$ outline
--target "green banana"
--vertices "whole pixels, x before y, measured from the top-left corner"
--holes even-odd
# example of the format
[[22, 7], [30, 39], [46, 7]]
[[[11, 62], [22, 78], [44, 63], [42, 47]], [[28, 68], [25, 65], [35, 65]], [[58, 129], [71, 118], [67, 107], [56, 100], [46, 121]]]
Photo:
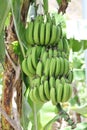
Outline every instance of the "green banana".
[[57, 88], [60, 83], [60, 79], [57, 78], [56, 81], [56, 85], [55, 85]]
[[57, 29], [56, 25], [52, 25], [52, 29], [51, 38], [49, 43], [52, 45], [55, 44], [57, 36]]
[[47, 78], [44, 74], [41, 78], [41, 84], [43, 84], [46, 79], [47, 81]]
[[67, 78], [67, 82], [70, 83], [73, 81], [73, 71], [69, 71]]
[[62, 57], [62, 52], [58, 51], [58, 57]]
[[43, 65], [42, 61], [39, 61], [36, 68], [36, 75], [40, 76], [41, 78], [43, 71]]
[[62, 30], [60, 26], [61, 25], [57, 25], [57, 38], [55, 43], [58, 44], [59, 41], [62, 35]]
[[53, 56], [56, 57], [58, 56], [58, 52], [57, 49], [54, 49], [53, 52]]
[[33, 22], [29, 22], [28, 28], [26, 30], [26, 37], [25, 35], [27, 43], [31, 45], [35, 44], [34, 43], [33, 35], [34, 23]]
[[28, 70], [31, 74], [35, 75], [36, 73], [34, 68], [32, 64], [32, 58], [30, 54], [27, 59], [27, 62]]
[[37, 87], [40, 86], [41, 80], [41, 78], [39, 77], [36, 78], [36, 76], [32, 81], [32, 85], [33, 87]]
[[50, 92], [48, 80], [45, 80], [44, 83], [44, 92], [46, 96], [47, 99], [50, 100]]
[[69, 47], [68, 40], [64, 37], [63, 36], [63, 40], [64, 52], [68, 54], [69, 54]]
[[63, 51], [63, 42], [61, 38], [58, 42], [58, 46], [57, 46], [59, 51]]
[[52, 20], [49, 12], [46, 16], [46, 22], [49, 22], [52, 26]]
[[56, 95], [56, 91], [54, 87], [51, 87], [50, 92], [50, 98], [52, 102], [53, 105], [56, 105], [57, 104]]
[[32, 59], [32, 63], [35, 69], [36, 69], [36, 68], [38, 61], [37, 53], [37, 49], [38, 48], [34, 47], [32, 49], [32, 54], [31, 55]]
[[56, 58], [51, 58], [50, 65], [50, 71], [49, 75], [52, 76], [54, 76], [56, 68]]
[[42, 51], [42, 47], [40, 46], [36, 46], [37, 50], [37, 58], [40, 59], [40, 56]]
[[70, 87], [66, 82], [63, 87], [63, 93], [62, 98], [62, 102], [67, 102], [69, 98]]
[[37, 15], [34, 20], [34, 24], [38, 22], [44, 21], [41, 19], [43, 19], [42, 15]]
[[56, 93], [57, 103], [61, 102], [62, 100], [63, 88], [63, 84], [59, 83], [57, 84], [56, 85]]
[[72, 95], [72, 87], [69, 83], [69, 88], [70, 86], [69, 90], [70, 88], [69, 93], [69, 99]]
[[55, 87], [56, 83], [55, 78], [54, 77], [50, 77], [49, 82], [49, 84], [50, 88]]
[[60, 60], [57, 56], [56, 59], [56, 68], [55, 73], [55, 77], [58, 77], [59, 76], [61, 67]]
[[[27, 67], [27, 59], [25, 58], [22, 63], [22, 69], [24, 73], [28, 76], [29, 76], [29, 75]], [[31, 75], [32, 75], [32, 74], [31, 73]]]
[[53, 51], [51, 47], [48, 51], [49, 54], [49, 58], [52, 58], [53, 56]]
[[45, 46], [43, 46], [41, 50], [41, 54], [40, 57], [42, 60], [42, 57], [46, 50]]
[[66, 76], [69, 71], [69, 61], [66, 59], [64, 59], [64, 76], [65, 74]]
[[61, 54], [62, 54], [62, 58], [66, 58], [67, 60], [67, 57], [64, 51], [62, 51]]
[[44, 22], [44, 18], [42, 14], [38, 15], [38, 20], [41, 24], [42, 23]]
[[60, 37], [59, 38], [61, 39], [63, 34], [62, 33], [62, 28], [61, 23], [59, 26], [58, 24], [59, 28], [59, 31], [60, 29], [59, 33], [60, 35], [59, 34]]
[[49, 57], [46, 61], [44, 69], [44, 74], [47, 78], [49, 76], [50, 68], [49, 69], [50, 64], [50, 60], [51, 61]]
[[30, 45], [27, 50], [26, 55], [26, 57], [30, 55], [32, 52], [32, 48], [34, 48]]
[[59, 57], [60, 63], [60, 67], [61, 65], [60, 70], [60, 76], [62, 76], [64, 72], [64, 59], [61, 57]]
[[44, 75], [42, 75], [41, 78], [41, 84], [43, 84], [46, 79], [47, 81], [47, 77]]
[[46, 26], [45, 39], [45, 45], [48, 45], [50, 41], [51, 29], [51, 24], [48, 22], [46, 22]]
[[39, 92], [37, 87], [34, 87], [32, 94], [34, 99], [35, 99], [35, 103], [42, 103], [41, 98], [40, 100]]
[[53, 20], [51, 20], [53, 25], [56, 25], [56, 20], [54, 15], [53, 14], [51, 19]]
[[44, 41], [45, 37], [46, 27], [44, 23], [41, 23], [40, 28], [40, 44], [43, 45], [45, 44], [45, 39]]
[[33, 29], [34, 33], [33, 35], [34, 39], [34, 43], [36, 44], [39, 44], [40, 43], [39, 38], [40, 25], [40, 21], [39, 23], [38, 21], [34, 23], [34, 31]]
[[45, 51], [42, 56], [41, 59], [43, 63], [44, 67], [46, 62], [46, 61], [48, 57], [48, 53], [49, 52]]
[[47, 99], [44, 92], [44, 85], [42, 83], [38, 88], [39, 94], [41, 101], [46, 102], [47, 102]]
[[36, 102], [33, 96], [33, 89], [31, 89], [29, 93], [29, 95], [30, 99], [34, 102]]
[[61, 77], [60, 82], [64, 85], [66, 81], [65, 78], [66, 77]]

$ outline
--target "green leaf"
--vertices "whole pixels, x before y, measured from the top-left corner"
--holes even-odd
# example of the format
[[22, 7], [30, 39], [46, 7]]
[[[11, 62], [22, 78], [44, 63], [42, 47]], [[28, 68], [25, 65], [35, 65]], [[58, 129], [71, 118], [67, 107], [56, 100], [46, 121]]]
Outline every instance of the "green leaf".
[[70, 41], [70, 44], [73, 52], [77, 52], [81, 50], [82, 46], [82, 42], [77, 40], [73, 38], [72, 38], [68, 41]]
[[73, 72], [75, 81], [76, 80], [84, 80], [85, 78], [85, 70], [81, 69], [74, 69]]
[[5, 54], [5, 50], [4, 37], [4, 27], [5, 21], [7, 17], [8, 13], [10, 9], [9, 1], [4, 0], [0, 0], [0, 4], [1, 2], [0, 7], [0, 62], [3, 62], [4, 60]]
[[86, 117], [87, 117], [87, 104], [84, 105], [79, 107], [72, 107], [71, 109], [76, 112]]
[[57, 121], [60, 117], [59, 116], [58, 114], [57, 116], [56, 116], [52, 119], [45, 125], [44, 130], [50, 130], [52, 127], [53, 122]]
[[[7, 17], [8, 13], [10, 9], [9, 1], [7, 0], [0, 0], [0, 4], [1, 2], [0, 7], [0, 33], [1, 33], [4, 26], [5, 21]], [[0, 42], [0, 44], [1, 44], [1, 43]]]
[[[38, 127], [40, 130], [44, 130], [45, 125], [47, 128], [49, 127], [49, 129], [46, 130], [50, 130], [50, 127], [51, 124], [54, 120], [55, 115], [56, 117], [56, 113], [58, 113], [56, 106], [52, 105], [52, 103], [51, 102], [47, 102], [47, 104], [46, 102], [38, 112], [37, 119], [38, 117]], [[47, 124], [48, 124], [48, 125], [47, 126]]]
[[33, 115], [32, 109], [31, 108], [27, 102], [24, 96], [23, 95], [22, 102], [22, 115], [21, 122], [23, 126], [23, 129], [26, 130], [27, 130], [28, 124], [29, 124], [30, 116], [32, 117]]
[[[77, 127], [73, 130], [87, 130], [87, 123], [85, 122], [81, 123], [77, 123]], [[70, 126], [66, 126], [68, 127], [61, 129], [64, 130], [71, 130], [71, 127]]]
[[3, 63], [5, 58], [5, 50], [4, 37], [4, 31], [2, 29], [2, 32], [0, 34], [0, 62]]
[[87, 50], [87, 40], [82, 40], [83, 46], [84, 51], [86, 48]]
[[73, 68], [81, 69], [82, 64], [83, 65], [81, 57], [80, 60], [78, 57], [74, 57], [73, 60]]
[[25, 56], [24, 46], [26, 49], [25, 37], [23, 36], [25, 36], [23, 32], [26, 32], [23, 30], [25, 30], [23, 25], [21, 21], [21, 9], [20, 11], [21, 7], [21, 0], [9, 0], [10, 2], [11, 9], [13, 17], [15, 27], [16, 33], [19, 41], [20, 47], [24, 58]]
[[87, 122], [81, 122], [83, 123], [78, 123], [77, 126], [78, 127], [74, 129], [77, 130], [87, 130]]

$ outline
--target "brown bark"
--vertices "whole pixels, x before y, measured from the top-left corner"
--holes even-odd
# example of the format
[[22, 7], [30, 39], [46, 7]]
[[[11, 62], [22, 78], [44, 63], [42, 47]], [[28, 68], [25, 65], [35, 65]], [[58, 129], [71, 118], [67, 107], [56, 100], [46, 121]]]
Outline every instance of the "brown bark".
[[[11, 116], [11, 119], [15, 119], [12, 121], [15, 121], [14, 124], [16, 123], [17, 127], [15, 128], [19, 128], [16, 130], [21, 130], [20, 124], [20, 120], [18, 119], [21, 119], [22, 113], [21, 114], [22, 110], [22, 85], [21, 74], [21, 70], [19, 61], [18, 57], [13, 51], [11, 44], [13, 41], [17, 40], [17, 35], [16, 37], [15, 29], [13, 21], [13, 19], [11, 16], [10, 24], [8, 28], [6, 28], [6, 37], [5, 35], [6, 46], [7, 54], [5, 58], [4, 70], [3, 87], [4, 85], [3, 89], [2, 106], [5, 111], [10, 118]], [[21, 6], [21, 19], [24, 24], [26, 23], [26, 18], [28, 9], [30, 4], [30, 0], [24, 0], [22, 5]], [[11, 127], [10, 121], [9, 123], [3, 115], [2, 117], [2, 130], [13, 130], [12, 125]], [[17, 110], [16, 112], [14, 108], [13, 110], [13, 102], [12, 104], [13, 100], [14, 91], [15, 89], [17, 96], [16, 94], [15, 101], [17, 106]], [[16, 69], [15, 67], [16, 65]]]
[[60, 7], [59, 5], [58, 13], [62, 12], [64, 14], [66, 11], [67, 6], [68, 8], [68, 4], [67, 0], [62, 0]]
[[24, 0], [21, 11], [21, 19], [25, 25], [26, 21], [25, 23], [27, 16], [26, 18], [29, 7], [30, 3], [30, 0]]
[[[11, 62], [7, 56], [7, 54], [5, 58], [4, 71], [3, 85], [4, 87], [3, 86], [3, 91], [2, 104], [3, 108], [8, 115], [13, 118], [14, 118], [12, 114], [12, 106], [13, 108], [12, 103], [13, 91], [13, 87], [15, 87], [17, 91], [17, 96], [16, 98], [18, 99], [16, 99], [18, 111], [21, 116], [22, 100], [22, 84], [20, 75], [18, 78], [19, 78], [16, 84], [14, 84], [16, 76], [16, 72]], [[8, 28], [7, 30], [6, 28], [6, 49], [9, 55], [9, 56], [13, 62], [13, 63], [17, 65], [18, 63], [18, 56], [15, 54], [14, 54], [11, 43], [12, 42], [15, 40], [17, 40], [17, 36], [16, 38], [13, 22], [13, 20], [11, 17], [11, 22]], [[10, 124], [9, 124], [5, 118], [5, 117], [2, 116], [2, 129], [5, 130], [13, 130], [13, 129]]]

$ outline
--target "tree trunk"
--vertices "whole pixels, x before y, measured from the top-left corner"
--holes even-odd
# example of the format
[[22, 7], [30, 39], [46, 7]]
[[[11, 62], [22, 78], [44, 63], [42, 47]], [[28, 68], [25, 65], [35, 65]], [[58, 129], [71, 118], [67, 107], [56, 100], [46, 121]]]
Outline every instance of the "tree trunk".
[[[16, 38], [13, 22], [13, 18], [11, 16], [11, 21], [9, 26], [6, 30], [6, 40], [5, 38], [6, 44], [6, 49], [7, 53], [5, 58], [4, 71], [3, 92], [2, 102], [2, 106], [5, 111], [12, 119], [15, 118], [14, 115], [13, 110], [14, 112], [14, 107], [15, 103], [13, 101], [14, 90], [14, 89], [17, 91], [15, 91], [17, 95], [16, 94], [16, 99], [15, 99], [17, 106], [17, 111], [19, 112], [14, 114], [19, 114], [19, 116], [21, 116], [22, 102], [22, 82], [21, 78], [20, 74], [21, 76], [21, 71], [20, 71], [21, 69], [19, 68], [19, 76], [17, 80], [17, 83], [15, 79], [16, 79], [16, 75], [17, 75], [13, 65], [12, 63], [15, 63], [13, 64], [18, 65], [19, 63], [18, 57], [15, 53], [14, 55], [13, 49], [11, 43], [16, 40], [17, 40], [17, 36]], [[5, 118], [5, 117], [2, 116], [2, 129], [5, 130], [13, 130], [12, 126], [7, 121]]]

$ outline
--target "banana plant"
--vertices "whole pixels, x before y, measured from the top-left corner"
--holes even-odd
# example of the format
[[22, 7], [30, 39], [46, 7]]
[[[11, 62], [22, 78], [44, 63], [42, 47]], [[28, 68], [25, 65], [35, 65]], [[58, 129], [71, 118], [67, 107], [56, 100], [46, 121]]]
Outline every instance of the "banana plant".
[[[67, 45], [68, 41], [66, 37], [62, 32], [62, 28], [61, 23], [56, 24], [54, 16], [51, 16], [49, 12], [49, 7], [48, 0], [45, 0], [37, 2], [36, 0], [8, 0], [8, 2], [1, 0], [0, 9], [0, 50], [1, 48], [0, 55], [0, 61], [3, 65], [4, 69], [4, 83], [3, 94], [2, 105], [4, 109], [0, 109], [0, 111], [3, 116], [2, 124], [4, 129], [8, 130], [11, 129], [15, 129], [22, 130], [20, 129], [29, 130], [42, 130], [47, 129], [47, 130], [51, 129], [52, 123], [56, 121], [61, 118], [68, 122], [68, 124], [75, 128], [75, 124], [70, 118], [68, 114], [63, 110], [59, 102], [65, 102], [70, 98], [71, 94], [71, 86], [66, 86], [72, 82], [71, 78], [69, 82], [69, 74], [68, 70], [71, 69], [67, 66], [69, 65], [68, 58], [68, 49], [69, 49]], [[56, 0], [59, 6], [62, 4], [63, 0]], [[39, 88], [35, 86], [41, 79], [41, 84]], [[61, 78], [61, 82], [52, 77], [57, 77]], [[65, 80], [62, 76], [66, 77], [67, 82], [64, 86]], [[58, 89], [57, 83], [60, 82], [60, 89]], [[11, 117], [11, 110], [14, 117], [14, 121]], [[38, 101], [38, 97], [40, 98], [40, 102], [36, 103], [34, 100]], [[14, 99], [15, 97], [15, 92], [16, 94], [17, 104]], [[43, 70], [46, 77], [42, 76]], [[64, 65], [65, 63], [65, 68], [69, 69], [64, 70]], [[44, 10], [44, 13], [40, 12], [42, 10]], [[33, 40], [29, 39], [33, 36]], [[56, 81], [56, 89], [54, 87]], [[40, 13], [37, 12], [39, 8]], [[57, 36], [58, 32], [59, 34], [58, 39]], [[51, 90], [49, 93], [49, 86]], [[46, 59], [50, 56], [49, 60]], [[58, 40], [62, 38], [64, 40]], [[58, 58], [62, 56], [64, 58]], [[29, 22], [27, 21], [30, 17]], [[69, 2], [68, 0], [64, 2]], [[67, 60], [62, 60], [65, 58]], [[61, 69], [59, 69], [59, 64]], [[56, 69], [56, 74], [54, 73]], [[55, 99], [57, 95], [57, 100]], [[10, 103], [8, 102], [10, 98]], [[61, 52], [64, 50], [64, 53]], [[50, 116], [47, 114], [50, 113]], [[58, 45], [58, 41], [60, 41], [59, 43]], [[48, 85], [50, 82], [50, 86]], [[40, 37], [37, 36], [40, 35]], [[28, 37], [28, 39], [25, 38]], [[41, 34], [40, 32], [41, 29]]]

